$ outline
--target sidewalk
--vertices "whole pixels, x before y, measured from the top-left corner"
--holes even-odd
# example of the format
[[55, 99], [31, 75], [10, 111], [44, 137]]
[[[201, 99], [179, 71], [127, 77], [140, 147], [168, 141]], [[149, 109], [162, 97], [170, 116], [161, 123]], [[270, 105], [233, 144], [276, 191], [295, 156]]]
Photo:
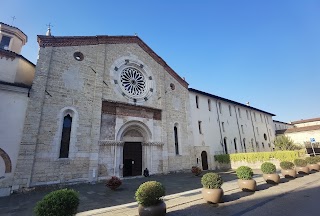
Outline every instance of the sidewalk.
[[[310, 187], [317, 183], [319, 187], [320, 185], [319, 181], [320, 177], [320, 173], [313, 173], [290, 181], [282, 177], [280, 185], [273, 186], [265, 183], [261, 175], [256, 175], [255, 179], [257, 182], [257, 190], [255, 193], [251, 192], [243, 192], [238, 189], [237, 180], [225, 182], [222, 187], [224, 191], [224, 203], [218, 204], [208, 204], [202, 199], [201, 188], [180, 193], [169, 195], [164, 198], [167, 208], [167, 215], [177, 215], [181, 216], [188, 215], [194, 215], [201, 216], [218, 214], [225, 215], [249, 215], [267, 203], [272, 203], [276, 199], [280, 199], [285, 195], [295, 192], [302, 188]], [[138, 215], [137, 205], [136, 201], [131, 203], [122, 205], [99, 209], [78, 213], [77, 216], [134, 216]], [[262, 214], [267, 213], [266, 215], [270, 215], [270, 212], [263, 210]], [[254, 215], [261, 215], [261, 212], [251, 214]]]

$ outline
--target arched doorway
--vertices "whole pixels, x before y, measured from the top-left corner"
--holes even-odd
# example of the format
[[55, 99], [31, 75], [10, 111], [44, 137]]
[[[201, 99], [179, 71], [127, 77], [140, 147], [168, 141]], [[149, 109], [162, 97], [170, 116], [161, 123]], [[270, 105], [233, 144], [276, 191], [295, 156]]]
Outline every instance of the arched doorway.
[[142, 142], [148, 142], [151, 137], [151, 133], [147, 126], [143, 123], [138, 121], [131, 121], [128, 122], [120, 128], [118, 134], [117, 139], [124, 142], [122, 152], [122, 161], [121, 161], [123, 165], [122, 169], [122, 173], [123, 177], [133, 176], [137, 176], [142, 175], [142, 170], [147, 167], [149, 169], [147, 160], [148, 156], [148, 152], [146, 150], [146, 146], [142, 146]]
[[206, 151], [202, 151], [201, 155], [202, 165], [202, 169], [204, 170], [208, 170], [208, 166], [207, 153]]

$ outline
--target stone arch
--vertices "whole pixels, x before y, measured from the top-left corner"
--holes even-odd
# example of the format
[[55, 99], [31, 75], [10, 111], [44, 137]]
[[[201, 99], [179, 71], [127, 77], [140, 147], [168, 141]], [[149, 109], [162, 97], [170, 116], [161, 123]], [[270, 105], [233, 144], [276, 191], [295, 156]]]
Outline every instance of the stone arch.
[[121, 126], [117, 134], [116, 139], [118, 141], [123, 141], [124, 136], [129, 133], [131, 133], [128, 131], [136, 131], [136, 135], [140, 134], [142, 136], [143, 140], [143, 142], [148, 142], [152, 140], [152, 134], [148, 126], [142, 122], [134, 120], [132, 121], [130, 121]]
[[5, 164], [5, 173], [11, 173], [12, 169], [12, 165], [11, 160], [8, 154], [1, 148], [0, 149], [0, 156], [3, 160]]

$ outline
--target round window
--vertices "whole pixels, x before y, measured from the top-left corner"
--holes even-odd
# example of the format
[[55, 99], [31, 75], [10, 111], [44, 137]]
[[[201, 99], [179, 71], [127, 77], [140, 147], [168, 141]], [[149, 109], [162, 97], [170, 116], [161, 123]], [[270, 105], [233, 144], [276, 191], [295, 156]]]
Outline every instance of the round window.
[[123, 69], [120, 75], [120, 79], [121, 85], [124, 91], [129, 95], [133, 97], [140, 96], [144, 94], [146, 90], [146, 83], [145, 76], [140, 71], [135, 68], [131, 67], [126, 67], [128, 68]]
[[83, 53], [79, 52], [75, 52], [73, 55], [76, 60], [78, 61], [82, 61], [84, 58], [84, 57]]

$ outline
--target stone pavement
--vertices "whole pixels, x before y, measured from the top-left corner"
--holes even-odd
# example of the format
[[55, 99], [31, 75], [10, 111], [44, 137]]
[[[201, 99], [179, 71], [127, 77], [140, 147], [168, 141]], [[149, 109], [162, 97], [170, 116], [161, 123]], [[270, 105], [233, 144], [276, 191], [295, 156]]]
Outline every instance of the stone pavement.
[[[201, 188], [180, 193], [171, 195], [165, 197], [165, 201], [167, 206], [167, 216], [191, 216], [231, 215], [235, 216], [246, 215], [258, 216], [281, 215], [320, 215], [320, 209], [318, 210], [320, 195], [320, 172], [304, 176], [300, 174], [298, 179], [289, 180], [281, 178], [281, 183], [275, 186], [266, 184], [261, 175], [256, 175], [255, 179], [257, 182], [257, 190], [255, 193], [251, 192], [243, 192], [238, 189], [237, 180], [229, 181], [223, 184], [224, 194], [223, 198], [224, 202], [219, 204], [208, 204], [202, 199], [201, 192]], [[134, 216], [138, 215], [137, 207], [137, 203], [133, 202], [128, 204], [78, 213], [77, 216], [85, 216], [89, 215], [100, 216]]]
[[[84, 184], [86, 183], [64, 186], [54, 186], [38, 187], [33, 190], [24, 193], [14, 194], [8, 197], [0, 197], [0, 215], [17, 216], [24, 215], [33, 215], [33, 209], [37, 201], [41, 200], [45, 195], [51, 191], [65, 187], [74, 189], [80, 193], [80, 204], [78, 210], [80, 212], [97, 209], [121, 205], [122, 204], [130, 203], [134, 202], [134, 193], [141, 183], [151, 180], [155, 180], [160, 182], [165, 186], [167, 195], [179, 193], [196, 189], [201, 187], [200, 176], [194, 176], [189, 172], [187, 173], [176, 173], [165, 175], [156, 175], [145, 178], [138, 178], [124, 179], [122, 186], [115, 191], [113, 191], [105, 187], [103, 183], [91, 184]], [[236, 179], [235, 171], [219, 171], [225, 182]]]

